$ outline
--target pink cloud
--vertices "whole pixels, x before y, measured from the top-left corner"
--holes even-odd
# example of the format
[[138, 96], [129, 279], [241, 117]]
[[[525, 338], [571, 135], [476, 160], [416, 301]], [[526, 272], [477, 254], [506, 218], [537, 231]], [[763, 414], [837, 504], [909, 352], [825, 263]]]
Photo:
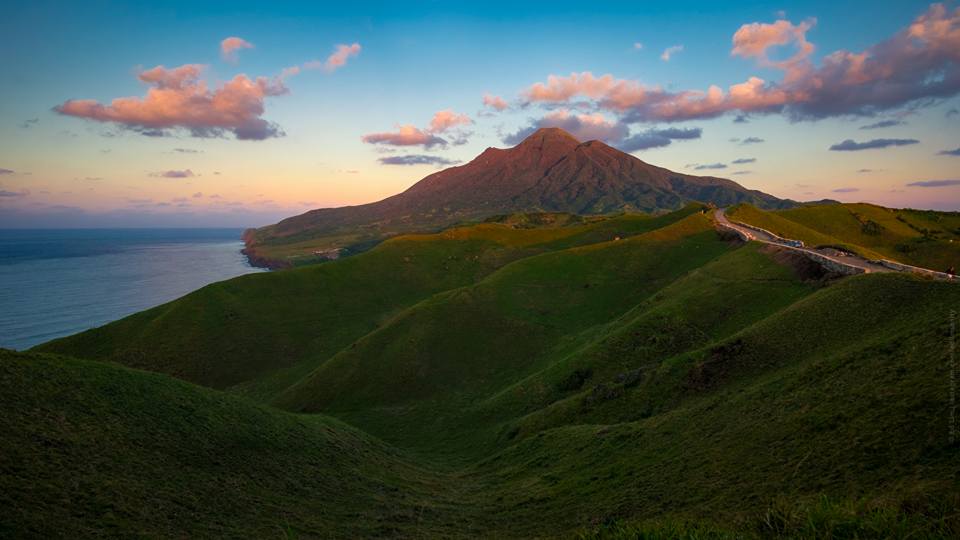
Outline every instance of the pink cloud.
[[[720, 116], [728, 112], [749, 113], [785, 113], [794, 119], [811, 119], [850, 115], [870, 115], [932, 98], [946, 98], [960, 93], [960, 7], [951, 11], [941, 4], [934, 4], [907, 27], [891, 37], [858, 53], [841, 50], [826, 56], [818, 68], [808, 59], [814, 46], [806, 41], [806, 32], [815, 24], [812, 20], [796, 25], [786, 21], [742, 26], [734, 36], [732, 54], [757, 59], [762, 66], [780, 68], [785, 74], [780, 82], [768, 82], [756, 76], [724, 89], [714, 85], [705, 90], [683, 90], [674, 92], [609, 75], [595, 76], [590, 72], [574, 73], [565, 77], [550, 75], [545, 83], [535, 83], [522, 93], [523, 101], [561, 104], [584, 98], [594, 101], [596, 106], [621, 114], [624, 121], [679, 121]], [[772, 46], [795, 44], [796, 53], [787, 60], [775, 62], [767, 56]]]
[[363, 47], [358, 43], [354, 43], [350, 45], [340, 44], [336, 46], [335, 51], [323, 62], [316, 60], [304, 63], [303, 67], [310, 70], [321, 69], [329, 73], [346, 65], [348, 59], [358, 55]]
[[189, 178], [195, 176], [192, 170], [188, 169], [182, 170], [170, 170], [152, 173], [149, 175], [153, 177], [170, 178]]
[[255, 48], [253, 44], [239, 37], [229, 37], [223, 40], [222, 40], [220, 45], [222, 58], [226, 61], [232, 63], [236, 63], [238, 59], [238, 51], [242, 49], [250, 49]]
[[421, 145], [426, 148], [430, 148], [436, 145], [446, 145], [445, 140], [433, 134], [410, 125], [398, 126], [398, 130], [394, 132], [375, 133], [362, 136], [362, 142], [373, 144], [386, 144], [396, 146], [414, 146]]
[[[465, 114], [457, 113], [449, 109], [436, 112], [431, 119], [430, 126], [424, 129], [418, 128], [412, 125], [399, 125], [396, 132], [387, 132], [367, 134], [362, 137], [363, 142], [371, 144], [383, 144], [395, 146], [422, 146], [427, 149], [436, 146], [446, 146], [449, 142], [436, 134], [447, 132], [456, 127], [469, 125], [474, 122]], [[466, 143], [470, 134], [455, 129], [453, 144], [456, 145]]]
[[282, 135], [278, 127], [262, 118], [265, 98], [284, 94], [288, 91], [281, 80], [258, 77], [252, 80], [242, 73], [211, 91], [201, 77], [204, 67], [193, 63], [170, 69], [160, 66], [139, 73], [138, 78], [151, 86], [143, 98], [133, 97], [116, 98], [106, 105], [92, 100], [69, 100], [54, 108], [57, 113], [102, 122], [112, 122], [146, 134], [157, 135], [168, 129], [186, 129], [194, 136], [204, 137], [217, 136], [226, 131], [232, 132], [237, 139], [259, 140]]
[[547, 127], [560, 127], [582, 141], [596, 140], [609, 141], [617, 141], [626, 137], [628, 133], [627, 126], [616, 121], [607, 119], [601, 114], [574, 114], [565, 109], [549, 112], [531, 127], [531, 133], [537, 129]]
[[[797, 25], [785, 20], [779, 20], [771, 24], [765, 23], [754, 23], [742, 25], [732, 37], [733, 47], [731, 55], [758, 59], [762, 65], [775, 67], [786, 68], [809, 57], [814, 50], [814, 45], [806, 40], [806, 32], [816, 24], [816, 19], [810, 19]], [[770, 48], [794, 44], [797, 50], [792, 57], [786, 60], [778, 62], [771, 61], [768, 56]]]
[[564, 102], [581, 95], [595, 100], [608, 97], [622, 87], [629, 86], [639, 88], [639, 84], [631, 81], [617, 80], [611, 75], [607, 74], [597, 78], [590, 72], [583, 72], [579, 74], [573, 73], [568, 77], [561, 77], [554, 75], [548, 76], [546, 83], [535, 83], [524, 92], [524, 98], [529, 102]]
[[684, 45], [676, 45], [667, 48], [664, 50], [660, 57], [664, 62], [670, 61], [673, 55], [684, 50]]
[[505, 100], [498, 96], [487, 94], [483, 95], [483, 106], [489, 107], [498, 111], [502, 111], [508, 108], [508, 104]]
[[703, 131], [699, 128], [650, 128], [644, 131], [631, 134], [628, 125], [615, 119], [609, 119], [600, 114], [576, 114], [564, 109], [551, 112], [513, 133], [506, 135], [503, 140], [507, 144], [518, 144], [539, 129], [554, 127], [562, 128], [582, 141], [600, 140], [617, 147], [627, 152], [670, 146], [675, 140], [688, 140], [699, 139]]
[[301, 71], [300, 66], [289, 66], [291, 67], [286, 67], [282, 69], [278, 77], [280, 80], [284, 80], [292, 76], [298, 75]]
[[440, 133], [457, 126], [472, 124], [472, 120], [465, 114], [460, 114], [448, 109], [436, 112], [433, 117], [430, 124], [429, 132], [434, 133]]
[[345, 65], [348, 59], [359, 54], [362, 48], [357, 42], [350, 45], [341, 44], [336, 46], [335, 51], [325, 61], [317, 60], [308, 61], [302, 64], [283, 68], [278, 78], [282, 80], [298, 74], [304, 70], [322, 70], [329, 74]]

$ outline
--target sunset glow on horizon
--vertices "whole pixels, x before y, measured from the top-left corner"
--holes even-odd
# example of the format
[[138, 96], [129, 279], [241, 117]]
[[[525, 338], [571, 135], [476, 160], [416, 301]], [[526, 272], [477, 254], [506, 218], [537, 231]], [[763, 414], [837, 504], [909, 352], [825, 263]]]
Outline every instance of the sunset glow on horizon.
[[510, 147], [540, 127], [562, 127], [581, 140], [599, 139], [650, 163], [683, 173], [723, 177], [782, 198], [873, 202], [884, 206], [960, 210], [960, 12], [956, 3], [898, 2], [784, 2], [776, 10], [761, 2], [730, 4], [691, 1], [681, 5], [540, 3], [535, 4], [322, 6], [305, 3], [263, 8], [257, 2], [198, 7], [189, 2], [138, 8], [106, 2], [91, 6], [36, 2], [12, 6], [1, 23], [3, 72], [0, 135], [0, 227], [261, 226], [313, 208], [361, 204], [396, 194], [436, 170], [469, 161], [488, 147]]

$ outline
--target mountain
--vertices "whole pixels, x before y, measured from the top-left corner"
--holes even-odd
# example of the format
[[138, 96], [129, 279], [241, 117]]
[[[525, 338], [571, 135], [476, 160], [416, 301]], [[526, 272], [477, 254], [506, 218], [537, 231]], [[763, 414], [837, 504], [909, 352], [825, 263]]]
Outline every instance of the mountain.
[[581, 142], [560, 128], [542, 128], [514, 147], [507, 149], [489, 148], [468, 164], [449, 168], [427, 176], [402, 193], [377, 202], [356, 206], [313, 210], [270, 226], [246, 232], [247, 252], [252, 261], [263, 264], [289, 262], [310, 253], [339, 248], [357, 251], [397, 233], [434, 230], [456, 223], [518, 212], [562, 212], [574, 214], [600, 214], [623, 211], [655, 212], [678, 209], [688, 202], [696, 201], [724, 206], [739, 203], [748, 203], [767, 209], [793, 207], [795, 203], [744, 187], [728, 179], [687, 175], [652, 165], [598, 141]]

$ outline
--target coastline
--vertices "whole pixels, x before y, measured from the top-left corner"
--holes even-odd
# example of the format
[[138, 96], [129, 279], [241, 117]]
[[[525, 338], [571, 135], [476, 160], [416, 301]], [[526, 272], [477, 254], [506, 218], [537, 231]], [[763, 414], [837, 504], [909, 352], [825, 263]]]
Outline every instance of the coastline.
[[255, 228], [247, 228], [242, 235], [242, 239], [245, 245], [241, 252], [247, 259], [250, 266], [272, 270], [277, 270], [292, 267], [292, 264], [284, 260], [273, 259], [258, 254], [254, 245], [254, 237], [256, 230]]

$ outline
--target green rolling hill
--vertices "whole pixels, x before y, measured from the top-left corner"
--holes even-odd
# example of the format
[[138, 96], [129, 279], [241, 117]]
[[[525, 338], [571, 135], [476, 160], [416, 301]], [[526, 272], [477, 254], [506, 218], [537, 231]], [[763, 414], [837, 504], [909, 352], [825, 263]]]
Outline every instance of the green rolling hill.
[[426, 469], [396, 449], [338, 421], [320, 415], [300, 416], [282, 412], [244, 399], [163, 376], [107, 364], [43, 354], [26, 354], [0, 350], [0, 384], [4, 414], [0, 416], [0, 505], [0, 536], [25, 538], [84, 537], [287, 537], [312, 530], [313, 535], [384, 536], [413, 522], [424, 505], [455, 510], [421, 531], [452, 530], [456, 523], [459, 490], [442, 474]]
[[[243, 277], [212, 285], [158, 308], [22, 353], [0, 352], [0, 503], [0, 534], [47, 537], [75, 530], [78, 536], [395, 537], [561, 537], [740, 538], [745, 537], [930, 538], [960, 535], [960, 446], [950, 441], [950, 312], [960, 304], [960, 285], [905, 275], [873, 274], [841, 278], [782, 248], [740, 243], [716, 232], [712, 213], [694, 204], [673, 213], [585, 218], [560, 214], [507, 215], [433, 234], [398, 236], [358, 255], [314, 266]], [[788, 217], [801, 210], [755, 214], [798, 231], [855, 243], [842, 229], [818, 231]]]
[[747, 204], [734, 206], [727, 214], [732, 219], [767, 229], [781, 236], [799, 239], [812, 246], [826, 245], [841, 247], [869, 258], [891, 260], [939, 271], [960, 267], [960, 212], [943, 212], [885, 208], [871, 204], [860, 203], [856, 204], [838, 204], [808, 205], [792, 209], [776, 211], [765, 211]]
[[69, 354], [85, 358], [110, 360], [132, 367], [158, 371], [207, 386], [222, 389], [249, 386], [248, 392], [262, 393], [286, 381], [295, 381], [323, 361], [412, 305], [442, 291], [469, 285], [510, 262], [532, 255], [598, 241], [634, 235], [660, 227], [701, 211], [703, 205], [689, 205], [679, 211], [655, 217], [638, 214], [574, 221], [564, 226], [536, 227], [493, 222], [451, 229], [438, 234], [405, 236], [388, 241], [365, 253], [338, 261], [280, 272], [254, 274], [209, 286], [172, 302], [97, 329], [43, 345], [40, 350]]

